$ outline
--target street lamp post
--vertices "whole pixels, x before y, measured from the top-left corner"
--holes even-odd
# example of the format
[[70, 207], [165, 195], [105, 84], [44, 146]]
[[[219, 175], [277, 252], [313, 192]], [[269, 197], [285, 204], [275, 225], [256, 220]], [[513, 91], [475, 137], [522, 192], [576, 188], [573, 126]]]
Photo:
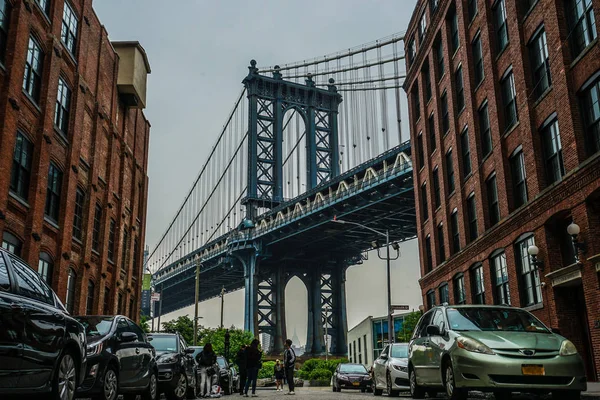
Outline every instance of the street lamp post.
[[201, 264], [199, 260], [197, 260], [196, 263], [195, 287], [195, 305], [194, 312], [195, 310], [194, 317], [194, 330], [193, 341], [195, 347], [197, 344], [198, 320], [200, 318], [198, 317], [199, 297], [200, 273], [200, 268]]
[[[384, 237], [386, 241], [386, 253], [387, 283], [387, 309], [388, 331], [388, 340], [389, 344], [394, 343], [395, 340], [392, 311], [391, 292], [391, 266], [390, 245], [389, 229], [383, 232], [359, 223], [348, 221], [339, 220], [335, 218], [331, 221], [336, 223], [354, 225], [363, 228]], [[379, 248], [377, 247], [379, 258], [384, 259], [379, 254]], [[398, 252], [398, 256], [395, 259], [399, 258], [399, 250], [395, 247]]]
[[224, 312], [224, 300], [225, 288], [223, 285], [221, 292], [220, 291], [221, 303], [221, 311], [220, 320], [220, 324], [221, 330], [224, 326], [223, 318]]

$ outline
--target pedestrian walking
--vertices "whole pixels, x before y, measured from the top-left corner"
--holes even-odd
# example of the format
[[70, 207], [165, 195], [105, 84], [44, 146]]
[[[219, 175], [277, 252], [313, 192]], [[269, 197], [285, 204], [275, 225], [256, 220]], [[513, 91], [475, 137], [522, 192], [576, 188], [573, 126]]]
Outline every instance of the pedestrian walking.
[[246, 349], [247, 347], [244, 343], [239, 350], [236, 355], [236, 363], [238, 367], [240, 379], [239, 380], [239, 394], [243, 396], [246, 383], [247, 376], [246, 359]]
[[199, 368], [200, 382], [200, 397], [210, 396], [213, 384], [213, 380], [216, 375], [217, 369], [217, 357], [214, 352], [211, 343], [206, 343], [202, 352], [195, 357]]
[[276, 381], [276, 391], [283, 391], [283, 380], [285, 375], [285, 371], [283, 365], [280, 361], [281, 360], [276, 360], [276, 363], [274, 367], [274, 374]]
[[246, 348], [246, 361], [247, 377], [245, 386], [244, 391], [244, 396], [248, 398], [248, 392], [251, 384], [252, 386], [252, 397], [257, 397], [256, 392], [256, 387], [257, 381], [258, 371], [260, 367], [262, 354], [258, 348], [259, 342], [257, 339], [254, 339], [249, 347]]
[[288, 384], [289, 392], [285, 394], [291, 395], [295, 395], [294, 388], [294, 372], [296, 360], [296, 356], [295, 352], [292, 347], [293, 342], [289, 339], [285, 340], [285, 344], [284, 361], [283, 359], [285, 374]]

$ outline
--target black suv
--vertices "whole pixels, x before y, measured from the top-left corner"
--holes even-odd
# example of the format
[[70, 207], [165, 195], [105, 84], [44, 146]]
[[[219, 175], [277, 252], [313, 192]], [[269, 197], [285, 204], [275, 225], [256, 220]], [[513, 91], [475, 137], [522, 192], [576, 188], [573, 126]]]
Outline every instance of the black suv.
[[116, 400], [119, 394], [124, 394], [124, 400], [135, 400], [139, 393], [143, 400], [156, 400], [158, 396], [158, 371], [156, 363], [154, 350], [140, 327], [128, 318], [120, 315], [115, 316], [82, 316], [76, 317], [85, 328], [88, 342], [87, 349], [88, 362], [84, 381], [77, 391], [78, 397], [91, 397], [95, 400]]
[[0, 399], [8, 395], [50, 393], [46, 398], [56, 400], [72, 400], [77, 386], [83, 378], [86, 365], [86, 340], [83, 326], [70, 316], [56, 295], [43, 281], [38, 274], [23, 261], [7, 251], [0, 249]]
[[196, 377], [197, 367], [193, 357], [194, 349], [188, 347], [184, 339], [177, 333], [151, 333], [152, 344], [156, 351], [159, 374], [159, 391], [166, 394], [168, 400], [180, 400], [185, 398], [192, 399], [196, 399], [198, 391], [198, 383]]

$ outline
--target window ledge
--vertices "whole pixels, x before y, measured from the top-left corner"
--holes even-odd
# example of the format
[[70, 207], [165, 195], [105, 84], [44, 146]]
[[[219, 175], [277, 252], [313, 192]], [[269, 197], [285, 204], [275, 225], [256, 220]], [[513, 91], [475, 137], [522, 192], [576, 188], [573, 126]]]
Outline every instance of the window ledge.
[[476, 86], [474, 90], [471, 92], [476, 93], [480, 87], [482, 87], [485, 80], [485, 73], [484, 71], [484, 75], [481, 80]]
[[471, 27], [478, 16], [479, 14], [479, 7], [476, 12], [471, 19], [467, 27], [468, 30], [469, 28], [469, 31]]
[[548, 95], [553, 89], [553, 86], [551, 85], [542, 93], [534, 103], [533, 106], [534, 108], [538, 106]]
[[525, 307], [522, 307], [522, 309], [527, 311], [530, 312], [542, 309], [544, 308], [544, 306], [543, 302], [541, 303], [540, 303]]
[[42, 111], [40, 107], [36, 101], [24, 90], [22, 88], [22, 92], [26, 98], [34, 107], [40, 114]]
[[441, 81], [445, 78], [446, 74], [446, 72], [444, 72], [444, 73], [438, 80], [438, 86], [439, 86]]
[[448, 198], [449, 199], [451, 198], [455, 195], [456, 191], [456, 187], [453, 191], [452, 189], [452, 192], [449, 193]]
[[426, 109], [432, 101], [433, 99], [433, 95], [427, 100], [426, 105]]
[[53, 127], [54, 127], [54, 131], [59, 139], [59, 141], [64, 145], [62, 146], [67, 147], [69, 145], [69, 141], [67, 137], [59, 127], [54, 124]]
[[6, 68], [3, 62], [1, 60], [0, 62], [0, 72], [1, 70], [4, 74], [6, 72]]
[[459, 45], [455, 51], [454, 52], [451, 58], [453, 61], [454, 59], [458, 53], [462, 46], [460, 43]]
[[469, 172], [463, 179], [463, 182], [465, 182], [470, 178], [473, 176], [473, 171]]
[[83, 246], [83, 242], [81, 241], [82, 240], [75, 237], [72, 237], [73, 242], [74, 242], [80, 246]]
[[49, 17], [46, 13], [41, 7], [39, 3], [36, 1], [34, 1], [37, 10], [38, 10], [45, 20], [48, 26], [52, 25], [51, 24], [51, 21]]
[[44, 222], [45, 222], [49, 225], [56, 230], [60, 230], [60, 228], [58, 224], [49, 217], [46, 215], [44, 215]]
[[430, 159], [438, 150], [436, 145], [436, 148], [431, 152], [429, 156], [430, 156]]
[[20, 204], [27, 208], [30, 208], [30, 206], [28, 202], [17, 194], [11, 190], [9, 190], [9, 196], [15, 200]]
[[495, 58], [495, 61], [498, 62], [498, 61], [501, 57], [507, 50], [510, 44], [510, 41], [508, 41], [503, 49], [499, 52]]
[[530, 7], [528, 11], [526, 12], [524, 17], [523, 18], [523, 23], [531, 15], [536, 6], [539, 2], [539, 0], [536, 0]]
[[77, 61], [75, 57], [67, 47], [65, 43], [61, 40], [61, 45], [62, 43], [63, 48], [68, 55], [69, 58], [72, 63], [76, 66], [78, 65]]
[[520, 121], [518, 121], [511, 127], [502, 135], [503, 139], [505, 139], [514, 131], [520, 126]]
[[99, 257], [100, 257], [100, 253], [96, 250], [93, 249], [91, 250], [92, 254], [93, 254]]
[[580, 52], [580, 53], [573, 61], [570, 65], [570, 69], [573, 69], [585, 56], [591, 49], [595, 47], [598, 42], [598, 37], [597, 37], [584, 49]]
[[465, 111], [466, 107], [466, 105], [463, 105], [462, 109], [458, 111], [456, 118], [457, 116], [457, 118], [461, 116], [461, 114]]

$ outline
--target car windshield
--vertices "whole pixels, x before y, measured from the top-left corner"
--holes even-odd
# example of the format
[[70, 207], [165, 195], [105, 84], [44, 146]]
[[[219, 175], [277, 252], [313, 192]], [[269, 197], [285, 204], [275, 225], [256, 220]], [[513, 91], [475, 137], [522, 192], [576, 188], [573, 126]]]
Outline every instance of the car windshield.
[[341, 373], [352, 374], [367, 374], [367, 370], [366, 369], [363, 365], [357, 364], [342, 364], [340, 367], [340, 371]]
[[394, 344], [393, 346], [392, 344], [391, 357], [394, 358], [408, 358], [408, 345], [402, 344]]
[[529, 313], [522, 310], [501, 308], [483, 308], [470, 307], [466, 308], [448, 308], [446, 312], [451, 330], [459, 331], [513, 331], [522, 332], [551, 333], [538, 319]]
[[161, 336], [152, 336], [152, 340], [151, 343], [153, 347], [154, 347], [156, 351], [169, 352], [177, 352], [177, 337], [175, 336], [159, 335]]
[[217, 362], [220, 368], [222, 369], [226, 368], [226, 364], [224, 359], [220, 357], [218, 357], [217, 360]]
[[77, 320], [85, 327], [86, 335], [91, 337], [104, 336], [109, 332], [113, 323], [114, 319], [113, 317], [92, 316], [93, 317], [76, 317]]

